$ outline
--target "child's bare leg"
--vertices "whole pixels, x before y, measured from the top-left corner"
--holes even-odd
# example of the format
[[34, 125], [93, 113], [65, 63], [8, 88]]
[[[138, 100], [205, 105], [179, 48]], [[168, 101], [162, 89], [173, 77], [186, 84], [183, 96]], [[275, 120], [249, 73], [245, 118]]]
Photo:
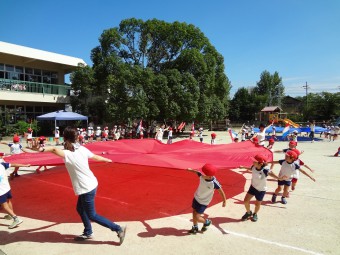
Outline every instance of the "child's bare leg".
[[291, 186], [284, 185], [283, 197], [287, 197], [289, 192], [289, 187]]
[[255, 203], [255, 209], [254, 213], [257, 214], [260, 209], [262, 201], [260, 201], [256, 200]]
[[11, 201], [9, 205], [9, 201], [11, 200], [8, 200], [7, 202], [3, 203], [2, 206], [6, 213], [8, 214], [13, 218], [15, 216], [16, 216], [13, 210], [12, 204]]
[[250, 213], [250, 201], [253, 196], [254, 195], [252, 195], [248, 193], [247, 193], [244, 199], [244, 205], [246, 209], [247, 213]]
[[193, 224], [196, 225], [199, 223], [205, 223], [205, 219], [201, 216], [202, 215], [194, 210], [193, 211]]
[[279, 185], [275, 191], [274, 194], [277, 195], [281, 192], [282, 188], [282, 185]]
[[296, 182], [292, 182], [292, 190], [295, 190], [296, 184]]

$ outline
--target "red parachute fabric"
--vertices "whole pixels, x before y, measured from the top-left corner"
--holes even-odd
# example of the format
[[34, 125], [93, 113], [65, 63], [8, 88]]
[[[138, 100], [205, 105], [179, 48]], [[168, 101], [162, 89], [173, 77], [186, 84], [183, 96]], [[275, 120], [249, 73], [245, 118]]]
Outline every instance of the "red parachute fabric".
[[[241, 165], [249, 166], [253, 163], [251, 157], [262, 153], [268, 161], [272, 161], [272, 152], [262, 147], [256, 147], [252, 142], [243, 142], [224, 145], [212, 145], [186, 140], [167, 145], [148, 138], [143, 140], [124, 140], [113, 142], [96, 142], [85, 146], [95, 153], [112, 159], [115, 163], [102, 163], [92, 164], [91, 168], [98, 180], [99, 184], [96, 199], [96, 209], [99, 214], [115, 221], [142, 221], [183, 214], [192, 212], [191, 202], [199, 181], [197, 175], [182, 169], [190, 168], [200, 168], [206, 163], [212, 163], [220, 169], [215, 176], [221, 184], [228, 199], [244, 192], [246, 180], [243, 175], [228, 169], [237, 167]], [[50, 170], [44, 171], [40, 174], [30, 174], [24, 175], [11, 181], [12, 192], [15, 197], [15, 203], [16, 213], [21, 216], [58, 223], [65, 222], [81, 222], [75, 208], [77, 198], [74, 194], [70, 180], [62, 159], [51, 153], [25, 153], [4, 158], [7, 162], [28, 163], [38, 166], [42, 165], [63, 165]], [[221, 197], [217, 193], [209, 206], [222, 202]]]
[[[164, 144], [152, 139], [147, 139], [137, 140], [124, 140], [116, 141], [96, 142], [84, 145], [95, 154], [110, 158], [113, 162], [140, 165], [181, 169], [192, 168], [200, 168], [206, 163], [212, 164], [221, 169], [227, 169], [236, 168], [242, 165], [249, 166], [253, 163], [251, 158], [258, 154], [262, 154], [269, 161], [273, 161], [273, 155], [271, 151], [261, 146], [257, 146], [250, 141], [227, 144], [213, 145], [197, 142], [189, 139], [169, 144]], [[64, 164], [61, 158], [51, 153], [23, 153], [4, 158], [8, 162], [30, 164], [33, 166], [54, 166]]]

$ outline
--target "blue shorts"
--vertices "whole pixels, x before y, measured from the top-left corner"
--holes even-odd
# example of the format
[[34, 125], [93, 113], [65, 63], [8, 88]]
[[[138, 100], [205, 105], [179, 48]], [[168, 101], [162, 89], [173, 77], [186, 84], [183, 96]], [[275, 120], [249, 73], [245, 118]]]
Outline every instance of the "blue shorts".
[[251, 195], [255, 196], [256, 200], [259, 201], [263, 201], [264, 196], [266, 193], [266, 191], [259, 191], [251, 185], [247, 193], [251, 194]]
[[196, 199], [194, 198], [192, 203], [192, 207], [196, 212], [201, 214], [204, 213], [204, 212], [207, 207], [207, 205], [203, 205], [196, 201]]
[[278, 183], [279, 186], [285, 185], [286, 186], [291, 186], [291, 180], [282, 180], [278, 181]]
[[8, 191], [8, 192], [0, 196], [0, 204], [2, 204], [6, 202], [8, 201], [6, 200], [12, 199], [12, 197], [11, 190]]

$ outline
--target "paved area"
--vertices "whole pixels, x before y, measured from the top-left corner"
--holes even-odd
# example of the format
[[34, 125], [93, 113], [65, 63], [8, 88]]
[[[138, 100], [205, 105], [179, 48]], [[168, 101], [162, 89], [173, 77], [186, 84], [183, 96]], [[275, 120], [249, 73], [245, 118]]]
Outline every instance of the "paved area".
[[[74, 235], [80, 234], [82, 230], [82, 223], [56, 223], [27, 218], [19, 227], [11, 230], [7, 227], [9, 223], [3, 218], [4, 212], [0, 209], [0, 254], [14, 255], [19, 254], [130, 254], [249, 254], [295, 254], [340, 254], [340, 222], [336, 219], [340, 208], [340, 169], [339, 165], [340, 157], [332, 157], [340, 145], [339, 140], [334, 142], [323, 141], [317, 142], [300, 142], [298, 148], [305, 151], [300, 158], [316, 172], [312, 175], [317, 179], [315, 183], [305, 176], [301, 175], [295, 191], [291, 192], [286, 206], [280, 203], [271, 204], [270, 200], [272, 192], [276, 189], [276, 181], [268, 181], [268, 190], [259, 214], [259, 219], [256, 223], [249, 221], [243, 222], [239, 221], [245, 210], [243, 204], [245, 192], [228, 200], [225, 209], [219, 204], [209, 207], [206, 212], [212, 220], [213, 224], [206, 233], [193, 236], [187, 234], [187, 230], [191, 228], [191, 214], [179, 215], [141, 222], [119, 222], [119, 224], [127, 224], [128, 228], [126, 239], [123, 245], [119, 246], [116, 234], [94, 223], [95, 240], [78, 243], [73, 240]], [[230, 138], [226, 132], [217, 132], [217, 143], [230, 143]], [[277, 142], [273, 147], [276, 151], [287, 147], [287, 142]], [[245, 174], [242, 170], [234, 169], [240, 174], [244, 174], [247, 179], [247, 183], [244, 190], [248, 190], [250, 174]], [[210, 132], [205, 132], [204, 142], [210, 143]], [[274, 160], [283, 159], [283, 154], [275, 153]], [[8, 147], [0, 144], [0, 151], [9, 152]], [[20, 173], [35, 174], [32, 169], [28, 168]], [[278, 165], [274, 170], [277, 174], [279, 170]]]

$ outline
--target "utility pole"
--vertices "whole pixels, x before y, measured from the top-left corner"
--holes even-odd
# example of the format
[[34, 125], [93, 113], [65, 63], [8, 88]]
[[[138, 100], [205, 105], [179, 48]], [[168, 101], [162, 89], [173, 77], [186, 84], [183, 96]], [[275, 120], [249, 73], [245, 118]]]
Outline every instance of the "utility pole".
[[307, 83], [306, 81], [306, 85], [303, 86], [303, 87], [306, 91], [306, 109], [308, 109], [308, 89], [310, 88]]

